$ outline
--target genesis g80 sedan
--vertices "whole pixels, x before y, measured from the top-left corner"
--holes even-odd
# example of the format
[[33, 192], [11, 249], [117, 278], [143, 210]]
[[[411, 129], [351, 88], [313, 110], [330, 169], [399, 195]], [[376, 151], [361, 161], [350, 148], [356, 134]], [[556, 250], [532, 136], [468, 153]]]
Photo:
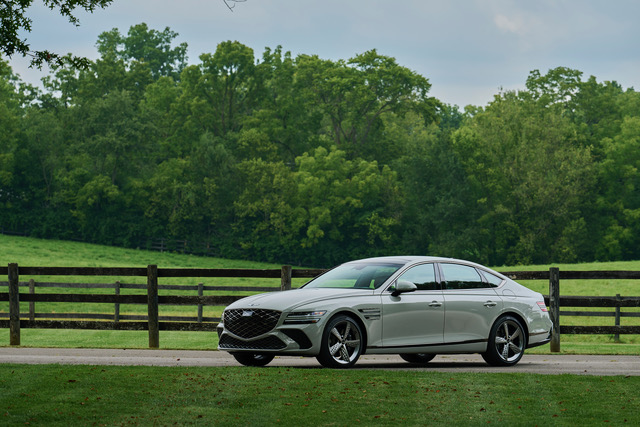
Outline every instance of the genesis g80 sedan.
[[298, 289], [256, 295], [244, 298], [226, 307], [218, 327], [219, 349], [231, 353], [240, 364], [251, 366], [265, 366], [277, 355], [294, 355], [315, 357], [323, 366], [331, 368], [347, 368], [353, 366], [362, 354], [399, 354], [407, 363], [426, 364], [438, 354], [480, 353], [486, 362], [492, 365], [508, 366], [517, 364], [527, 348], [549, 343], [552, 326], [543, 296], [484, 266], [459, 259], [417, 256], [392, 256], [351, 261], [338, 266], [317, 277]]

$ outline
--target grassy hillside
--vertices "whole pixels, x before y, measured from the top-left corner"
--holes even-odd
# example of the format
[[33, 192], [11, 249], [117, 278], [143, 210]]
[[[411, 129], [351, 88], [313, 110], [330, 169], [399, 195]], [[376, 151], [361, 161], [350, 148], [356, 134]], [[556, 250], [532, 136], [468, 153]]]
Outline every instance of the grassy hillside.
[[11, 263], [27, 266], [75, 266], [98, 267], [143, 267], [150, 264], [155, 264], [160, 267], [211, 268], [278, 268], [280, 265], [194, 256], [175, 253], [128, 249], [90, 244], [85, 243], [0, 235], [0, 265]]
[[[153, 263], [160, 267], [223, 268], [279, 268], [280, 264], [273, 264], [203, 257], [173, 253], [166, 253], [111, 247], [75, 242], [44, 240], [32, 238], [0, 235], [0, 265], [15, 263], [25, 266], [143, 267]], [[146, 347], [148, 343], [146, 332], [79, 331], [57, 330], [24, 330], [22, 332], [23, 345], [35, 346], [102, 347]], [[614, 343], [614, 336], [578, 336], [562, 335], [563, 350], [579, 352], [590, 352], [597, 346], [597, 352], [640, 354], [640, 336], [621, 336], [622, 343]], [[575, 281], [561, 281], [561, 295], [612, 296], [619, 294], [626, 296], [640, 296], [640, 285], [639, 281], [603, 280]], [[217, 341], [214, 333], [200, 333], [162, 332], [161, 337], [161, 348], [215, 348]], [[563, 270], [640, 270], [640, 261], [552, 265]], [[278, 286], [279, 279], [226, 278], [222, 279], [188, 279], [202, 281], [208, 284]], [[613, 325], [614, 319], [610, 317], [563, 317], [561, 324], [586, 325]], [[499, 271], [534, 270], [547, 270], [551, 265], [521, 266], [495, 267]], [[544, 280], [521, 282], [526, 286], [544, 294], [548, 294], [548, 282]], [[59, 312], [88, 311], [87, 307], [77, 308], [61, 305], [48, 307], [38, 306], [38, 311], [50, 310]], [[116, 280], [144, 282], [145, 278], [111, 278], [91, 278], [91, 280], [112, 283]], [[205, 307], [205, 316], [218, 316], [223, 307]], [[622, 325], [640, 325], [640, 318], [623, 317]], [[8, 344], [8, 331], [0, 329], [0, 345]], [[70, 277], [66, 278], [56, 278], [52, 281], [86, 281], [88, 278]], [[136, 312], [140, 307], [122, 307], [122, 311]], [[162, 308], [162, 316], [180, 308]], [[186, 279], [164, 279], [164, 283], [182, 281]], [[93, 304], [91, 311], [100, 311], [99, 305]], [[0, 306], [0, 312], [7, 312], [9, 308]], [[548, 351], [547, 346], [535, 351]], [[37, 279], [44, 281], [50, 279], [41, 277]], [[305, 282], [301, 280], [293, 286]]]
[[[230, 260], [173, 253], [119, 248], [83, 243], [0, 235], [0, 266], [15, 262], [20, 266], [139, 267], [155, 264], [162, 268], [280, 268], [280, 264], [272, 264], [238, 260]], [[21, 334], [21, 344], [25, 346], [82, 347], [100, 347], [143, 348], [148, 347], [148, 336], [146, 332], [129, 331], [57, 330], [22, 329]], [[178, 332], [162, 331], [160, 335], [160, 348], [216, 349], [217, 345], [216, 333], [200, 332]], [[185, 280], [204, 282], [209, 285], [247, 285], [252, 283], [267, 286], [279, 286], [279, 279], [268, 279], [228, 278], [224, 279], [163, 279], [160, 284], [177, 283], [185, 284]], [[81, 307], [63, 303], [38, 303], [37, 312], [113, 312], [112, 305], [106, 309], [100, 304], [85, 304]], [[124, 283], [145, 283], [145, 277], [40, 277], [36, 281], [113, 283], [118, 280]], [[145, 314], [145, 306], [121, 305], [121, 314]], [[173, 315], [189, 309], [172, 306], [161, 308], [161, 315]], [[223, 307], [205, 307], [204, 316], [219, 316]], [[0, 330], [0, 346], [8, 345], [9, 340], [8, 330]], [[65, 292], [59, 289], [42, 288], [39, 292]], [[107, 292], [107, 290], [90, 290], [77, 289], [72, 292]], [[8, 313], [8, 303], [1, 303], [0, 312]], [[194, 308], [190, 308], [189, 315], [194, 315]], [[0, 278], [0, 282], [6, 282], [7, 278]]]
[[[176, 253], [121, 248], [86, 243], [0, 235], [0, 265], [6, 266], [10, 263], [16, 263], [20, 266], [95, 267], [144, 267], [153, 264], [161, 268], [238, 268], [279, 269], [282, 265], [241, 260], [233, 260]], [[211, 279], [197, 280], [209, 285], [250, 285], [256, 279], [234, 278], [221, 279]], [[146, 283], [146, 277], [111, 277], [107, 278], [95, 278], [97, 282], [113, 283], [117, 280], [126, 283]], [[72, 277], [56, 278], [40, 276], [35, 280], [46, 281], [57, 281], [80, 282], [88, 280], [78, 276]], [[266, 286], [279, 286], [279, 279], [257, 279], [261, 282], [254, 284]], [[163, 279], [163, 284], [184, 284], [184, 279]]]
[[[120, 248], [77, 242], [54, 240], [47, 240], [28, 237], [9, 236], [0, 234], [0, 265], [11, 263], [33, 266], [65, 266], [136, 267], [156, 264], [160, 267], [225, 268], [279, 268], [280, 264], [274, 263], [264, 263], [241, 260], [232, 260], [175, 253]], [[640, 270], [640, 261], [618, 261], [574, 264], [558, 264], [523, 266], [506, 266], [492, 267], [499, 271], [534, 270], [546, 270], [551, 267], [558, 267], [562, 270]]]

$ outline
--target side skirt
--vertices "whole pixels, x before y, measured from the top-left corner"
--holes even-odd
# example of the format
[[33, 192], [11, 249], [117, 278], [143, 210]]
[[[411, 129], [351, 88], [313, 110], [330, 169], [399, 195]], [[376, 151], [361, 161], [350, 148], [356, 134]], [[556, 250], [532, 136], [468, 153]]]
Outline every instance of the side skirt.
[[411, 353], [427, 353], [436, 354], [459, 353], [472, 353], [485, 352], [487, 348], [487, 344], [488, 340], [484, 339], [474, 340], [450, 343], [444, 343], [417, 345], [405, 346], [383, 346], [367, 347], [366, 354], [388, 354]]

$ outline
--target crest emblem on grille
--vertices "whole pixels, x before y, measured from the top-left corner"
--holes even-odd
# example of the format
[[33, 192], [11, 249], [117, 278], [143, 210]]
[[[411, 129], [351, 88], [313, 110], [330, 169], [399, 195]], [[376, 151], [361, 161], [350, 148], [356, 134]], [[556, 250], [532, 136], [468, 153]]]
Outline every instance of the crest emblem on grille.
[[254, 312], [251, 310], [244, 310], [242, 313], [242, 317], [249, 317], [253, 316]]

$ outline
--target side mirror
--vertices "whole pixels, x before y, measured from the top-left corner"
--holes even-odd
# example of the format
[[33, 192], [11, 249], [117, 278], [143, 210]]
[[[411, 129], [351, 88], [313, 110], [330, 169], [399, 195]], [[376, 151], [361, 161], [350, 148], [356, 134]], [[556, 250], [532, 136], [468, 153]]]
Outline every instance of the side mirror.
[[405, 280], [398, 280], [395, 285], [392, 289], [392, 296], [396, 297], [403, 293], [413, 292], [417, 290], [417, 286], [413, 283], [409, 281]]

